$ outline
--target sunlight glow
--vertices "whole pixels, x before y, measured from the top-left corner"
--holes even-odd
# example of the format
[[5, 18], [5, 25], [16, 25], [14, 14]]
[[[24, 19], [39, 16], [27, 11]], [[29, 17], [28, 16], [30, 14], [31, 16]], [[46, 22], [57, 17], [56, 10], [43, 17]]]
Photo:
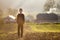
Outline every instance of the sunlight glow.
[[15, 19], [15, 17], [11, 15], [8, 16], [11, 17], [13, 19]]

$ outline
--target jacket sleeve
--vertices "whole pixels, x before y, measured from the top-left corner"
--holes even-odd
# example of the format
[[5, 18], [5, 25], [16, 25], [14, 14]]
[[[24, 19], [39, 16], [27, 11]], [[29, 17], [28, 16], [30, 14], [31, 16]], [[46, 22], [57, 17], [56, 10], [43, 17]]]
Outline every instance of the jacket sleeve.
[[25, 23], [25, 16], [23, 14], [23, 20]]
[[18, 23], [18, 16], [17, 14], [16, 22]]

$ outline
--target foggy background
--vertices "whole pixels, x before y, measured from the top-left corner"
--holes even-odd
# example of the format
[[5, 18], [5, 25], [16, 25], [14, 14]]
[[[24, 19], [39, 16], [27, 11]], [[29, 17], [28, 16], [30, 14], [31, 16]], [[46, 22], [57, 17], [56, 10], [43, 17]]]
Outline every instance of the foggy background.
[[[45, 4], [46, 0], [0, 0], [0, 6], [1, 4], [0, 8], [3, 8], [4, 10], [8, 8], [16, 9], [23, 8], [24, 10], [25, 15], [29, 14], [30, 15], [37, 15], [35, 14], [39, 13], [43, 11], [44, 2]], [[5, 12], [5, 14], [6, 14], [6, 13]]]
[[[29, 15], [27, 14], [34, 16], [32, 15], [36, 16], [36, 14], [43, 12], [44, 8], [44, 4], [45, 4], [47, 0], [0, 0], [0, 9], [3, 9], [4, 11], [4, 15], [7, 15], [6, 10], [7, 9], [11, 8], [14, 9], [18, 10], [19, 8], [23, 8], [24, 12], [25, 15]], [[60, 1], [59, 0], [55, 0], [56, 3], [59, 3]], [[9, 15], [9, 14], [8, 13], [8, 15]]]
[[30, 12], [36, 11], [40, 12], [38, 11], [43, 11], [43, 6], [46, 0], [0, 0], [0, 4], [2, 8], [15, 8], [16, 9], [21, 7], [27, 11]]

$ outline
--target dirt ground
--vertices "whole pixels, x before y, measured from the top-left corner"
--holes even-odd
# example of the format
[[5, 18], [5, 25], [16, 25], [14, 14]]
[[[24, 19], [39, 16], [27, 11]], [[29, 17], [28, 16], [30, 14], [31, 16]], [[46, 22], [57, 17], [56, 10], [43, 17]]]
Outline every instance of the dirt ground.
[[[24, 37], [19, 40], [60, 40], [60, 33], [46, 32], [48, 33], [44, 32], [39, 33], [35, 32], [36, 33], [27, 33], [23, 36]], [[0, 36], [0, 40], [18, 40], [18, 38], [17, 33], [13, 33], [15, 34], [5, 34], [8, 36]]]
[[[24, 27], [24, 35], [23, 38], [20, 38], [20, 40], [60, 40], [60, 32], [35, 32], [33, 30], [31, 30], [31, 27], [27, 26]], [[5, 32], [4, 33], [2, 32], [2, 33], [0, 33], [0, 40], [18, 40], [17, 32], [14, 32], [11, 30], [12, 32], [9, 33], [9, 32], [7, 32], [9, 30], [5, 29], [7, 31]], [[17, 30], [17, 29], [14, 29]], [[6, 32], [7, 32], [7, 33]]]

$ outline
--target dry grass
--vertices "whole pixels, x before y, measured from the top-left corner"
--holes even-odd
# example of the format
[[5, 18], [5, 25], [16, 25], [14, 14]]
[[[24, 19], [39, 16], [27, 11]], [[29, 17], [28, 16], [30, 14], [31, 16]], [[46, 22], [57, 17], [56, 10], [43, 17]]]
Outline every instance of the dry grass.
[[[32, 23], [28, 23], [24, 25], [24, 35], [23, 39], [26, 40], [60, 40], [60, 24], [36, 24]], [[14, 24], [0, 24], [0, 40], [17, 40], [18, 39], [17, 32], [17, 24], [16, 23]]]
[[[60, 33], [54, 32], [56, 33], [52, 32], [40, 32], [42, 33], [35, 32], [33, 33], [29, 32], [31, 33], [26, 33], [23, 38], [25, 40], [60, 40]], [[17, 37], [17, 33], [13, 33], [15, 34], [4, 34], [7, 36], [2, 35], [4, 36], [0, 36], [0, 40], [17, 40], [18, 38]]]

